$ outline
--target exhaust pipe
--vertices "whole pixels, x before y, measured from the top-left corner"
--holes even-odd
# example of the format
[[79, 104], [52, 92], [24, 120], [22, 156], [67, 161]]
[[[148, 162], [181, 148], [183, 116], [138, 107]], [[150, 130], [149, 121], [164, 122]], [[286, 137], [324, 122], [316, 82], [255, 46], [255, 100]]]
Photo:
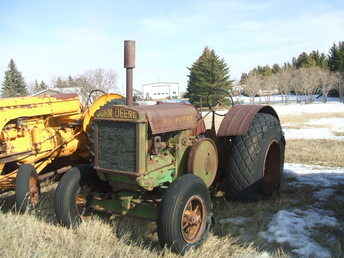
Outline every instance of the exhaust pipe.
[[126, 68], [126, 105], [133, 105], [133, 68], [135, 68], [135, 41], [131, 40], [125, 40], [124, 43], [124, 68]]

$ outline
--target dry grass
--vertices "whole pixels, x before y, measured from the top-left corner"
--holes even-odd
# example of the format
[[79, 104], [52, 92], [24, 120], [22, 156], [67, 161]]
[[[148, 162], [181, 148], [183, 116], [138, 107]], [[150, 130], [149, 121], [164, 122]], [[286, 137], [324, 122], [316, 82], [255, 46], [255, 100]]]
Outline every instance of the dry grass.
[[316, 139], [308, 140], [298, 139], [293, 140], [288, 140], [286, 147], [286, 162], [293, 163], [309, 164], [331, 166], [337, 166], [344, 167], [344, 161], [343, 157], [344, 153], [344, 143], [341, 141], [332, 140]]
[[336, 136], [344, 136], [344, 132], [333, 131], [333, 134]]
[[[0, 241], [1, 257], [119, 257], [177, 257], [179, 256], [159, 246], [156, 233], [152, 234], [152, 230], [156, 224], [133, 218], [117, 218], [110, 220], [108, 216], [100, 213], [94, 214], [89, 217], [76, 229], [67, 229], [56, 224], [53, 212], [52, 201], [54, 189], [50, 187], [49, 191], [44, 193], [44, 198], [39, 210], [31, 214], [17, 215], [10, 208], [13, 203], [13, 196], [8, 196], [6, 201], [0, 212], [0, 219], [2, 236], [6, 236], [6, 241]], [[267, 253], [264, 249], [260, 248], [252, 242], [245, 242], [229, 234], [214, 230], [204, 245], [198, 249], [189, 251], [186, 257], [266, 257]], [[280, 249], [273, 249], [275, 250], [271, 257], [286, 257]]]
[[282, 124], [294, 125], [298, 125], [303, 124], [311, 120], [333, 117], [338, 118], [344, 118], [344, 113], [340, 112], [335, 112], [333, 113], [318, 113], [316, 114], [312, 113], [308, 114], [288, 115], [284, 115], [280, 116], [280, 120]]

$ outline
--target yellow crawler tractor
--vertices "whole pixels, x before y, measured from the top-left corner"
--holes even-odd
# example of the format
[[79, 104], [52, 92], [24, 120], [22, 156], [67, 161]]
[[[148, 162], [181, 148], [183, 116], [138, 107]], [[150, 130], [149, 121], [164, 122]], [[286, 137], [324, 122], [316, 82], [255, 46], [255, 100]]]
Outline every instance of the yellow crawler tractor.
[[0, 99], [0, 192], [16, 189], [16, 206], [17, 210], [24, 210], [29, 206], [34, 206], [38, 204], [40, 193], [40, 181], [59, 173], [64, 173], [72, 164], [88, 162], [89, 157], [89, 152], [87, 148], [85, 132], [94, 112], [109, 101], [116, 99], [122, 99], [122, 96], [115, 94], [107, 94], [98, 98], [89, 108], [85, 109], [80, 102], [79, 97], [75, 94], [59, 94], [52, 96], [8, 98]]

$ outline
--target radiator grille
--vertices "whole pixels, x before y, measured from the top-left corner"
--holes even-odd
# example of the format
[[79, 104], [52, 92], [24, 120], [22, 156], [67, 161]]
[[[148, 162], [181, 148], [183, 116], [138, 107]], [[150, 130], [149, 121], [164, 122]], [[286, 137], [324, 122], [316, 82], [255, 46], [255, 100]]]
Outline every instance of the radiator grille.
[[136, 165], [137, 160], [136, 153], [136, 123], [117, 122], [102, 120], [104, 121], [97, 121], [98, 133], [98, 167], [106, 169], [130, 172], [137, 172]]

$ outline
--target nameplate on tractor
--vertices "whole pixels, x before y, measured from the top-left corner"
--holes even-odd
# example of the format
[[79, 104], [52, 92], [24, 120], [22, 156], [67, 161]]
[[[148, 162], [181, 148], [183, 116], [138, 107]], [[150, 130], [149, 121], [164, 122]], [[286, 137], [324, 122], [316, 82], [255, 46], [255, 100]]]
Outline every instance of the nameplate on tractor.
[[123, 107], [113, 107], [113, 118], [118, 119], [135, 120], [139, 119], [138, 118], [138, 112], [133, 110], [128, 109]]
[[139, 117], [138, 112], [134, 110], [128, 109], [124, 107], [118, 106], [116, 106], [111, 108], [103, 110], [97, 112], [96, 117], [101, 118], [109, 118], [125, 120], [137, 120]]

